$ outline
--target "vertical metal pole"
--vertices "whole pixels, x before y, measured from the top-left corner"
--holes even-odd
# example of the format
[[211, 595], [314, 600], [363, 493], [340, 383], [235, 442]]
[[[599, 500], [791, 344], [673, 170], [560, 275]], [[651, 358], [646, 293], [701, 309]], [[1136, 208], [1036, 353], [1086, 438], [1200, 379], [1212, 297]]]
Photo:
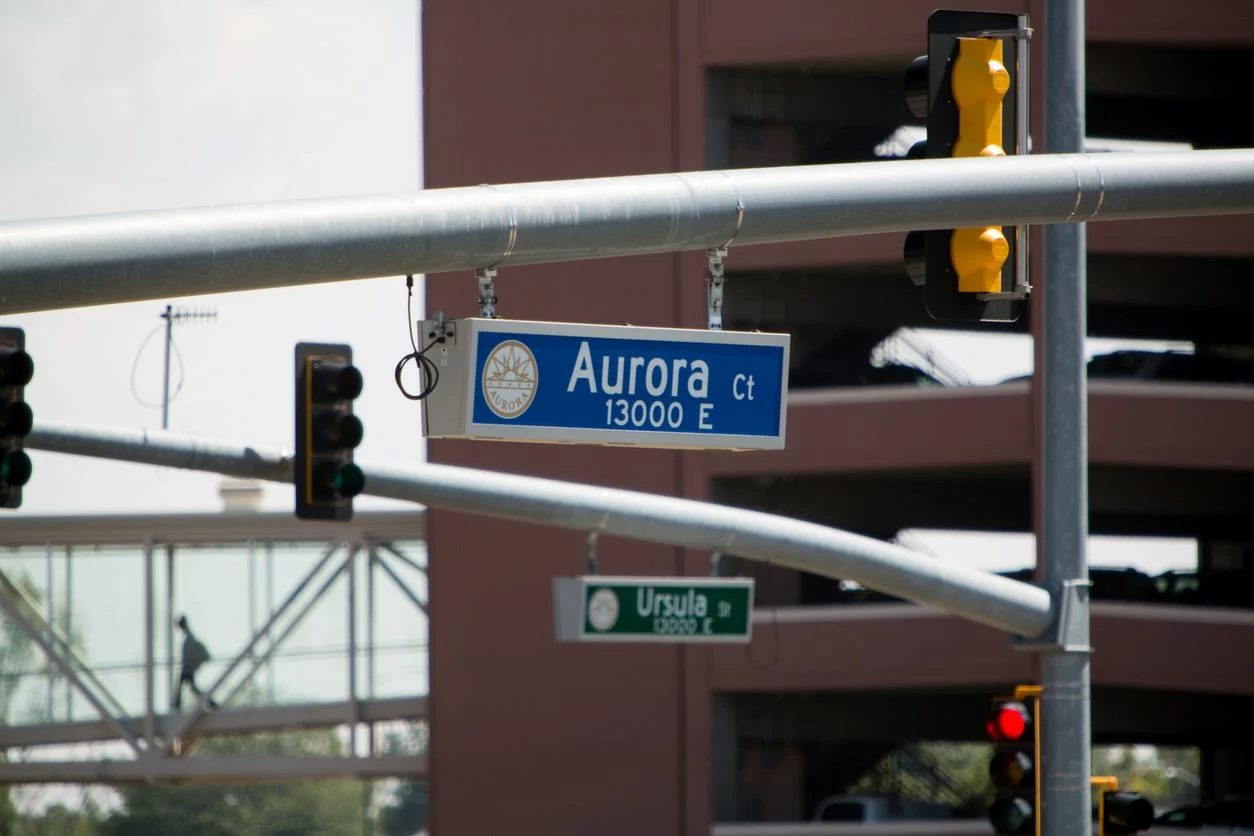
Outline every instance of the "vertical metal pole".
[[[55, 617], [54, 600], [54, 580], [53, 547], [50, 542], [46, 547], [46, 623], [47, 627], [46, 639], [50, 647], [54, 642], [54, 621]], [[47, 713], [49, 722], [54, 721], [54, 692], [55, 686], [54, 665], [50, 656], [46, 659], [47, 679]]]
[[[273, 543], [267, 542], [265, 562], [266, 574], [266, 587], [267, 619], [273, 616], [275, 606], [274, 597], [274, 562]], [[275, 701], [275, 672], [273, 658], [266, 662], [267, 678], [267, 703], [272, 705]]]
[[[1048, 225], [1044, 231], [1045, 254], [1042, 391], [1043, 396], [1042, 473], [1042, 579], [1058, 604], [1069, 582], [1079, 587], [1069, 620], [1072, 630], [1062, 651], [1047, 654], [1042, 661], [1042, 715], [1043, 796], [1040, 800], [1043, 836], [1089, 836], [1091, 832], [1091, 730], [1088, 587], [1087, 398], [1085, 359], [1086, 313], [1086, 226], [1082, 224]], [[1080, 153], [1085, 133], [1085, 55], [1084, 0], [1050, 0], [1045, 5], [1046, 117], [1045, 148], [1048, 153]]]
[[173, 605], [175, 597], [175, 579], [174, 548], [173, 544], [166, 544], [165, 548], [166, 562], [166, 615], [165, 622], [167, 675], [165, 679], [168, 685], [167, 710], [172, 711], [174, 698], [178, 684], [177, 678], [178, 674], [175, 662]]
[[172, 326], [173, 318], [171, 305], [167, 305], [162, 316], [165, 320], [165, 339], [164, 362], [162, 407], [162, 421], [161, 428], [164, 430], [168, 429], [169, 396], [170, 364], [170, 357], [172, 345]]
[[153, 542], [149, 539], [145, 541], [143, 558], [145, 639], [145, 736], [149, 749], [154, 749], [156, 739], [154, 705], [155, 681], [155, 599]]
[[[375, 580], [377, 556], [373, 543], [368, 544], [366, 610], [367, 608], [367, 655], [366, 664], [367, 686], [367, 698], [373, 700], [375, 696], [376, 680], [375, 668], [376, 636], [375, 610], [376, 606], [376, 584]], [[369, 724], [370, 752], [371, 757], [378, 755], [374, 724]]]
[[[63, 602], [64, 622], [64, 634], [67, 642], [73, 643], [72, 626], [72, 547], [66, 546], [66, 566]], [[67, 722], [72, 721], [72, 707], [73, 691], [71, 678], [67, 676], [65, 686], [65, 718]]]
[[[375, 696], [375, 663], [376, 641], [375, 609], [376, 603], [376, 585], [375, 580], [377, 553], [373, 542], [367, 542], [366, 606], [367, 632], [366, 686], [368, 699], [373, 700]], [[363, 832], [369, 836], [375, 836], [375, 823], [372, 807], [376, 786], [376, 781], [363, 781], [363, 815], [365, 826]], [[367, 724], [368, 740], [368, 757], [374, 758], [379, 755], [377, 731], [373, 722]]]
[[256, 582], [256, 562], [255, 557], [256, 541], [249, 540], [247, 563], [248, 579], [249, 617], [249, 635], [255, 634], [257, 629]]
[[356, 592], [357, 550], [352, 550], [346, 567], [348, 604], [347, 616], [348, 638], [348, 688], [349, 710], [349, 744], [350, 756], [354, 757], [358, 755], [357, 744], [358, 724], [360, 712], [357, 697], [357, 636], [356, 623], [357, 617]]

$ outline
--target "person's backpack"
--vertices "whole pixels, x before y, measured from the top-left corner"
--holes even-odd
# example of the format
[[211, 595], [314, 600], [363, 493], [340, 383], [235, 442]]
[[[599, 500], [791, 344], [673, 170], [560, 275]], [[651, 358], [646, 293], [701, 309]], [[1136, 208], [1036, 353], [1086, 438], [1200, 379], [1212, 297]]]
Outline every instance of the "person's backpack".
[[192, 669], [200, 667], [201, 665], [210, 660], [211, 656], [206, 646], [193, 636], [188, 635], [186, 642], [186, 647], [184, 653], [186, 666]]

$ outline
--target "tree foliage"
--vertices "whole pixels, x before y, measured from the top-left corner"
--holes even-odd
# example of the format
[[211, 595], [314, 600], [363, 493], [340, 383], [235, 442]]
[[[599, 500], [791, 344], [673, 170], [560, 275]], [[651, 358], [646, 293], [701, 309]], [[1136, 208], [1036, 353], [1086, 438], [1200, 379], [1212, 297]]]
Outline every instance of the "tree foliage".
[[[0, 616], [0, 725], [9, 725], [14, 707], [14, 701], [23, 673], [29, 670], [35, 657], [34, 641], [11, 618]], [[19, 817], [7, 785], [0, 788], [0, 833], [6, 834], [15, 832], [18, 826]], [[41, 598], [40, 592], [27, 575], [19, 574], [12, 581], [37, 603]], [[23, 601], [14, 601], [14, 605], [25, 614], [33, 615]], [[0, 752], [0, 759], [7, 760], [7, 752]]]
[[[993, 748], [986, 744], [930, 742], [903, 745], [884, 756], [849, 788], [849, 792], [881, 792], [917, 800], [938, 802], [950, 805], [967, 815], [983, 816], [994, 796], [987, 769]], [[1092, 774], [1117, 776], [1121, 788], [1143, 793], [1159, 810], [1196, 803], [1199, 798], [1200, 751], [1192, 747], [1160, 747], [1144, 745], [1095, 746], [1092, 753]]]
[[[159, 836], [172, 833], [188, 836], [336, 836], [363, 832], [363, 796], [359, 784], [351, 781], [322, 781], [280, 784], [253, 784], [233, 786], [130, 787], [120, 790], [124, 806], [102, 823], [99, 833], [103, 836]], [[334, 756], [342, 755], [340, 743], [331, 732], [285, 734], [265, 734], [207, 739], [197, 753], [213, 757]]]
[[75, 811], [60, 802], [49, 806], [41, 812], [23, 817], [12, 831], [2, 831], [6, 834], [12, 833], [16, 836], [98, 836], [99, 815], [92, 806], [85, 810]]
[[993, 748], [986, 744], [925, 742], [900, 746], [884, 756], [865, 773], [849, 788], [850, 792], [886, 793], [908, 799], [943, 803], [969, 815], [981, 815], [991, 801], [992, 791], [987, 769]]
[[1197, 803], [1200, 799], [1200, 750], [1193, 747], [1162, 747], [1118, 745], [1095, 747], [1092, 756], [1093, 774], [1116, 776], [1119, 780], [1120, 788], [1138, 792], [1150, 799], [1157, 809], [1162, 810]]
[[[429, 802], [427, 781], [403, 782], [392, 792], [390, 800], [379, 809], [379, 828], [382, 836], [412, 836], [427, 829]], [[425, 723], [408, 725], [401, 731], [390, 733], [385, 737], [382, 749], [386, 755], [411, 755], [426, 754], [429, 730]]]

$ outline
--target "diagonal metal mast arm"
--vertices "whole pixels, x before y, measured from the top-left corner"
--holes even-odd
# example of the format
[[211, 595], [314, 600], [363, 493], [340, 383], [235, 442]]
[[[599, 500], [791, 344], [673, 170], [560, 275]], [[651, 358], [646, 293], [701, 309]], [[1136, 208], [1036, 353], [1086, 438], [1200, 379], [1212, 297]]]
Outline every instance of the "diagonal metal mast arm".
[[913, 230], [1210, 215], [1254, 212], [1254, 148], [1175, 152], [1028, 155], [999, 158], [918, 160], [692, 172], [435, 190], [420, 192], [0, 223], [0, 314], [384, 276], [474, 269], [502, 263], [529, 264], [722, 247], [732, 236], [741, 245]]
[[[983, 571], [945, 563], [893, 544], [815, 524], [760, 512], [665, 496], [427, 463], [410, 469], [366, 467], [366, 494], [583, 531], [595, 530], [627, 538], [715, 551], [776, 564], [825, 576], [853, 580], [866, 586], [1024, 636], [1039, 637], [1052, 623], [1051, 595], [1043, 589]], [[27, 438], [28, 448], [292, 483], [291, 459], [281, 452], [214, 441], [197, 440], [176, 434], [88, 427], [41, 421]]]

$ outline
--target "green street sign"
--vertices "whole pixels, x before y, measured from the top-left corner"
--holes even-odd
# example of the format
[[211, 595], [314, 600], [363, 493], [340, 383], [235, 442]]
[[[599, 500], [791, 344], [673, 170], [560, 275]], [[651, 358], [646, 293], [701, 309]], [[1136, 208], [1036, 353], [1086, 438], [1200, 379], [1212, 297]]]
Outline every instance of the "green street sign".
[[754, 580], [744, 578], [614, 577], [592, 575], [570, 578], [556, 578], [554, 582], [556, 632], [558, 641], [698, 643], [747, 643], [751, 636], [751, 618]]

